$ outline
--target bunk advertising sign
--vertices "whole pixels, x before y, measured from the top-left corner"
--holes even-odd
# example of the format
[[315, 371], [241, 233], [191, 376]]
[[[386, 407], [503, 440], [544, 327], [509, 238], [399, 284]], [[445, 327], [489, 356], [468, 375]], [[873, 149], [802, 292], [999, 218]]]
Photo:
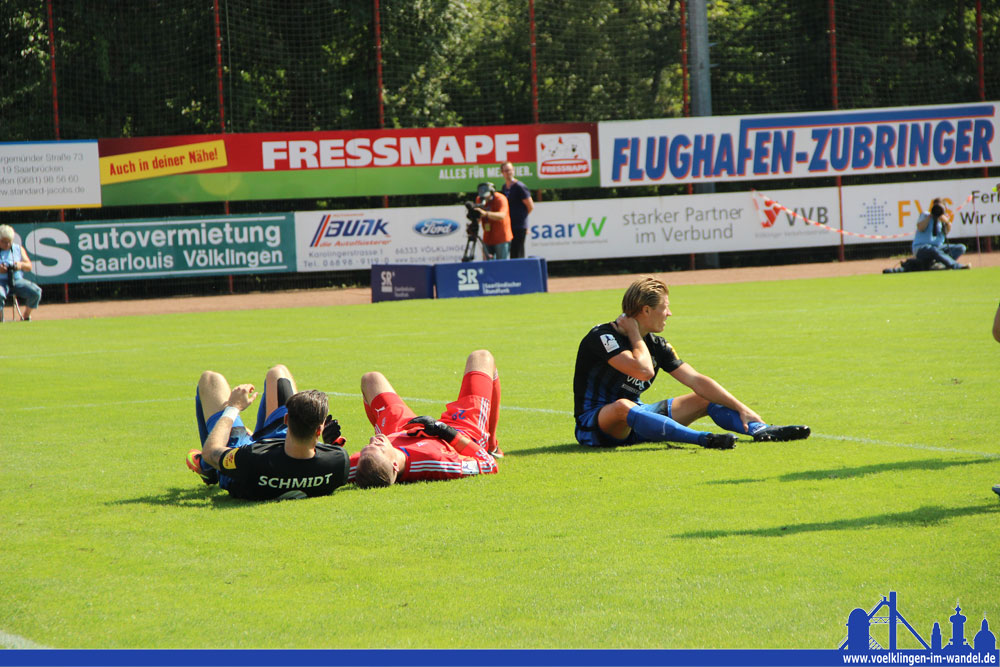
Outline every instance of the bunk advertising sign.
[[989, 167], [1000, 164], [999, 102], [987, 102], [957, 105], [906, 107], [809, 113], [599, 122], [600, 186], [610, 187], [891, 173]]
[[99, 140], [101, 193], [103, 206], [236, 200], [303, 199], [439, 193], [473, 193], [481, 181], [501, 183], [500, 163], [513, 162], [516, 175], [531, 188], [597, 187], [598, 183], [597, 124], [591, 123], [475, 127], [172, 136]]
[[195, 276], [257, 274], [295, 271], [297, 263], [293, 213], [262, 215], [99, 221], [59, 223], [14, 224], [15, 233], [33, 261], [32, 279], [39, 283], [73, 283]]

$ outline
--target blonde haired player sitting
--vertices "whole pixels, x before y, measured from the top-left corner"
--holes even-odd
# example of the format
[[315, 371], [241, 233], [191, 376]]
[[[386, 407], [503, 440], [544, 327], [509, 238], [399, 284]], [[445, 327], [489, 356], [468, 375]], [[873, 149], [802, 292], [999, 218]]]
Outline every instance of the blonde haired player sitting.
[[[668, 287], [662, 281], [649, 277], [633, 282], [622, 299], [622, 313], [615, 321], [595, 326], [582, 340], [578, 350], [574, 379], [576, 438], [582, 444], [593, 446], [613, 446], [655, 441], [675, 441], [717, 449], [732, 449], [737, 437], [731, 433], [719, 434], [689, 428], [689, 424], [707, 415], [719, 426], [731, 432], [752, 436], [755, 441], [783, 441], [807, 438], [811, 432], [807, 426], [772, 426], [713, 379], [700, 373], [679, 358], [671, 345], [659, 335], [670, 315]], [[660, 367], [692, 392], [651, 404], [642, 403], [640, 395], [650, 387]]]

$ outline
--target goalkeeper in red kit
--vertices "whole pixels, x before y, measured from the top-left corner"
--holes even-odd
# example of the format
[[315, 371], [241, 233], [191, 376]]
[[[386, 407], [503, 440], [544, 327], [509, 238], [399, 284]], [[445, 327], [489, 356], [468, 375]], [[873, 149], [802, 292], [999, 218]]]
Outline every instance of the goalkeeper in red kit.
[[485, 350], [478, 350], [468, 355], [459, 394], [456, 400], [448, 404], [439, 419], [416, 415], [396, 392], [382, 373], [370, 372], [364, 375], [361, 382], [365, 411], [376, 433], [360, 452], [351, 456], [349, 479], [363, 488], [388, 486], [400, 482], [443, 480], [498, 472], [496, 458], [503, 456], [496, 437], [500, 398], [500, 383], [493, 355]]

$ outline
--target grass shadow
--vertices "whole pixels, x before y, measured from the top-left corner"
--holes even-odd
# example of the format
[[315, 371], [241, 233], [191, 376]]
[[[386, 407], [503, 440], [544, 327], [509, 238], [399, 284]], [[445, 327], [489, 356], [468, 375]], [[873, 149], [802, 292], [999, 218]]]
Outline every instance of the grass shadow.
[[669, 449], [688, 449], [692, 448], [665, 442], [661, 443], [640, 443], [632, 445], [613, 447], [593, 447], [580, 444], [574, 441], [570, 443], [542, 446], [534, 448], [518, 449], [505, 451], [505, 457], [511, 457], [530, 456], [539, 454], [566, 453], [610, 453], [628, 451], [643, 451]]
[[681, 533], [671, 536], [683, 539], [708, 539], [743, 536], [760, 537], [781, 537], [803, 533], [827, 531], [857, 530], [882, 527], [925, 526], [936, 525], [949, 519], [986, 514], [1000, 514], [1000, 505], [993, 503], [988, 505], [953, 508], [948, 508], [937, 506], [924, 506], [908, 512], [889, 513], [870, 516], [824, 522], [814, 522], [784, 525], [766, 528], [758, 528], [731, 530], [703, 530]]
[[[282, 502], [278, 499], [272, 500], [251, 500], [235, 498], [219, 487], [202, 485], [189, 487], [174, 487], [161, 492], [132, 498], [112, 500], [104, 504], [111, 506], [141, 504], [159, 506], [223, 509], [231, 509], [252, 506], [262, 503], [275, 502]], [[331, 496], [346, 493], [363, 491], [352, 483], [336, 488]]]
[[938, 458], [913, 461], [891, 462], [852, 467], [846, 467], [788, 473], [774, 477], [754, 478], [743, 478], [708, 481], [704, 484], [715, 485], [727, 485], [762, 482], [776, 480], [785, 482], [802, 481], [836, 480], [857, 477], [886, 472], [918, 471], [936, 471], [958, 466], [982, 464], [995, 464], [997, 459], [987, 458], [956, 460], [946, 460]]
[[191, 507], [203, 508], [208, 507], [219, 509], [235, 508], [246, 505], [248, 501], [243, 501], [232, 498], [229, 494], [216, 487], [198, 486], [200, 487], [175, 487], [156, 493], [131, 498], [108, 501], [107, 505], [121, 505], [142, 504], [160, 506]]

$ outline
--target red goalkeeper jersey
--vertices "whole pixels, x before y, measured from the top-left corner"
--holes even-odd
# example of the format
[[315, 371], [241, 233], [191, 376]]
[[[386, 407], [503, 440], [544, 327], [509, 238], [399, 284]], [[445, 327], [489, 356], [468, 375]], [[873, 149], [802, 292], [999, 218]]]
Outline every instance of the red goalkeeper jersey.
[[[445, 480], [484, 474], [494, 474], [498, 472], [496, 460], [482, 446], [469, 447], [466, 451], [472, 450], [470, 455], [463, 455], [438, 438], [431, 438], [423, 435], [411, 436], [404, 431], [388, 435], [394, 447], [404, 452], [406, 456], [406, 462], [396, 482], [407, 482]], [[350, 470], [348, 482], [354, 481], [359, 453], [353, 453], [350, 458]]]

